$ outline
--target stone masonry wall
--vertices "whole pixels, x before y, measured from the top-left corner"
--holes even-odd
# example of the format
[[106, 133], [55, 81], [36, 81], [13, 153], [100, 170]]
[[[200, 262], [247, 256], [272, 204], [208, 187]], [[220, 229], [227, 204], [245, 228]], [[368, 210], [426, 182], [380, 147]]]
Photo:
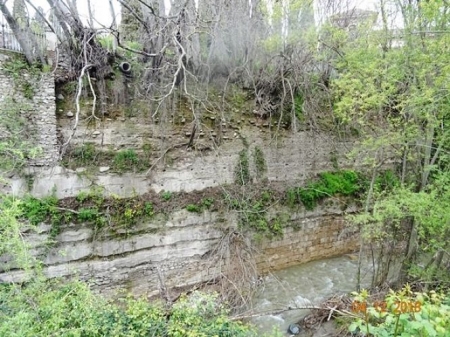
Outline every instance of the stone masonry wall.
[[[159, 293], [158, 268], [168, 289], [180, 288], [211, 280], [219, 275], [217, 264], [210, 261], [208, 253], [213, 251], [222, 236], [228, 229], [237, 227], [237, 213], [205, 212], [201, 214], [192, 213], [182, 210], [171, 214], [167, 218], [161, 217], [138, 225], [129, 230], [125, 238], [97, 233], [89, 226], [68, 226], [56, 237], [58, 244], [47, 253], [44, 271], [50, 277], [68, 277], [76, 275], [92, 284], [93, 288], [110, 296], [120, 289], [126, 289], [137, 295], [155, 296]], [[348, 229], [343, 217], [342, 205], [335, 204], [313, 211], [304, 211], [293, 213], [282, 238], [269, 240], [264, 239], [255, 246], [258, 253], [256, 259], [259, 270], [265, 272], [284, 268], [316, 259], [339, 255], [354, 251], [358, 245], [357, 235]], [[51, 227], [42, 223], [37, 234], [30, 234], [26, 237], [32, 244], [36, 255], [48, 249], [45, 244]], [[7, 274], [0, 273], [0, 282], [20, 281], [24, 276], [23, 272], [15, 270]], [[348, 208], [344, 212], [354, 212], [355, 208]]]
[[22, 70], [19, 76], [22, 81], [26, 81], [33, 86], [33, 95], [32, 99], [26, 98], [21, 87], [16, 82], [11, 74], [5, 71], [4, 66], [6, 61], [19, 57], [16, 54], [3, 51], [0, 54], [0, 103], [5, 102], [3, 109], [8, 109], [7, 102], [10, 101], [19, 106], [21, 115], [27, 119], [27, 126], [25, 138], [29, 140], [32, 145], [41, 149], [41, 154], [33, 160], [28, 163], [33, 166], [53, 166], [57, 162], [59, 155], [58, 145], [57, 140], [56, 125], [55, 89], [53, 75], [49, 73], [41, 73], [36, 79], [26, 72]]

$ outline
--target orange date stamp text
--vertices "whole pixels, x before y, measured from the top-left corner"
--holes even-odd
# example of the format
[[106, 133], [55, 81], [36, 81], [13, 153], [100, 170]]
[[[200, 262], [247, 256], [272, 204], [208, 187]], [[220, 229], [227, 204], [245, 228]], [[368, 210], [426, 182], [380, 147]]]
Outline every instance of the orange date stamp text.
[[421, 311], [421, 302], [417, 301], [410, 301], [404, 300], [406, 301], [395, 301], [390, 309], [385, 301], [376, 301], [371, 304], [366, 303], [368, 302], [362, 301], [353, 301], [351, 308], [352, 312], [361, 313], [366, 313], [369, 307], [373, 307], [378, 312], [387, 312], [389, 308], [394, 314], [411, 313], [417, 313]]

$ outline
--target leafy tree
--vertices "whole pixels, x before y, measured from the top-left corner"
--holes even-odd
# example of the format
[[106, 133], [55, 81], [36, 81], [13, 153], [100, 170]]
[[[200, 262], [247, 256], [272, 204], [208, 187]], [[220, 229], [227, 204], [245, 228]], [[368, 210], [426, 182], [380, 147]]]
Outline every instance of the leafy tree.
[[[338, 76], [333, 79], [331, 88], [334, 95], [334, 110], [340, 124], [349, 130], [357, 130], [361, 138], [360, 147], [354, 154], [371, 168], [372, 180], [366, 202], [365, 213], [352, 219], [362, 227], [363, 239], [381, 249], [378, 255], [378, 267], [373, 284], [378, 286], [386, 280], [395, 251], [403, 241], [408, 243], [401, 253], [402, 265], [400, 282], [415, 263], [419, 252], [428, 252], [433, 258], [425, 265], [443, 268], [449, 262], [447, 237], [450, 229], [449, 213], [450, 205], [448, 201], [449, 177], [448, 156], [450, 152], [449, 111], [450, 84], [448, 80], [450, 55], [447, 51], [450, 43], [449, 4], [444, 1], [421, 2], [397, 1], [394, 8], [388, 8], [385, 1], [380, 1], [383, 29], [374, 30], [369, 26], [360, 25], [356, 39], [341, 31], [329, 30], [333, 41], [342, 41], [335, 63]], [[397, 167], [400, 186], [388, 192], [377, 190], [376, 183], [380, 168], [387, 165]], [[404, 29], [394, 31], [389, 24], [388, 9], [402, 15]]]
[[38, 60], [43, 64], [46, 64], [44, 56], [42, 53], [37, 53], [34, 51], [40, 50], [38, 43], [35, 36], [29, 28], [28, 21], [29, 19], [26, 14], [23, 0], [16, 0], [14, 3], [13, 14], [6, 5], [6, 0], [0, 0], [0, 11], [5, 18], [8, 24], [21, 47], [28, 63], [31, 64]]

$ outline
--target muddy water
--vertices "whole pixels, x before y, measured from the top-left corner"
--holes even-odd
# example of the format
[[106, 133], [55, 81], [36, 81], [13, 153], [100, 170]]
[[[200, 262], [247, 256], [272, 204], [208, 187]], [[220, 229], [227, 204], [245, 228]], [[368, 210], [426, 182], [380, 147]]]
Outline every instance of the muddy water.
[[[323, 300], [334, 294], [347, 293], [356, 290], [357, 259], [355, 255], [345, 255], [345, 256], [315, 261], [285, 269], [266, 276], [264, 285], [255, 297], [253, 303], [253, 312], [269, 312], [288, 307], [299, 307], [318, 304]], [[262, 332], [272, 331], [274, 325], [282, 331], [287, 331], [288, 326], [308, 314], [309, 310], [297, 309], [278, 314], [272, 314], [254, 318], [250, 321]], [[370, 286], [371, 271], [368, 261], [364, 261], [362, 271], [362, 287]]]

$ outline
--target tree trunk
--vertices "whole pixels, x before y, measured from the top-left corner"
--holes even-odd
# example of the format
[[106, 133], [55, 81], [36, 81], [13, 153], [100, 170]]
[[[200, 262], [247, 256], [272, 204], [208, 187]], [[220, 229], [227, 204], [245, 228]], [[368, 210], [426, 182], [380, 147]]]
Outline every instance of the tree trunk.
[[[21, 29], [19, 24], [14, 18], [6, 6], [4, 1], [0, 1], [0, 9], [4, 16], [8, 24], [19, 44], [23, 52], [28, 63], [31, 64], [39, 58], [44, 62], [43, 55], [39, 55], [37, 47], [37, 43], [33, 34], [30, 34], [29, 30], [25, 30]], [[36, 50], [36, 53], [33, 53], [33, 46]]]

